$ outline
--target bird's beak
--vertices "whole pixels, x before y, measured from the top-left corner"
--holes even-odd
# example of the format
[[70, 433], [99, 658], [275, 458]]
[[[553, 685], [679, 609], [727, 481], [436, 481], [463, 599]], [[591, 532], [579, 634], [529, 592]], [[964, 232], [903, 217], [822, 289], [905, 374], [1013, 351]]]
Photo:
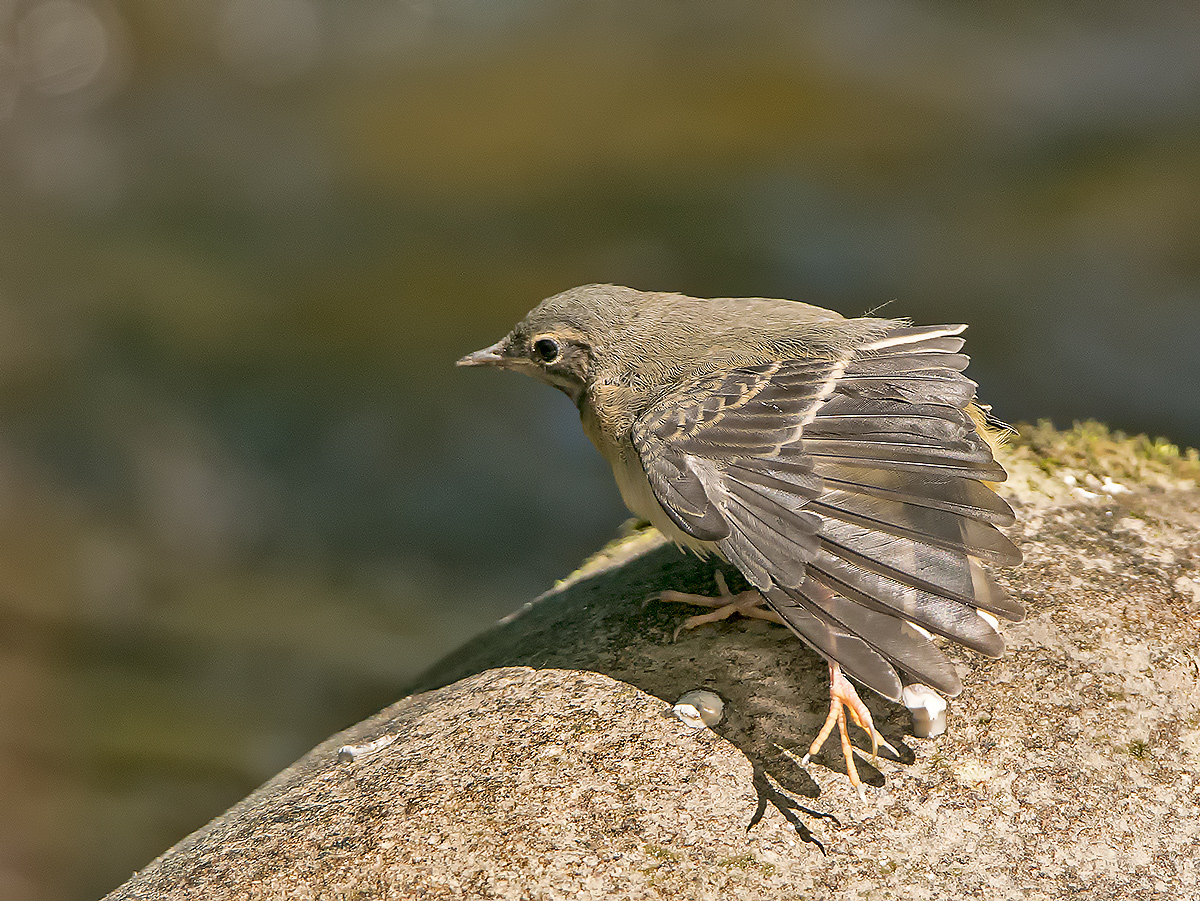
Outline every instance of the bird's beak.
[[509, 359], [503, 352], [507, 339], [501, 339], [496, 344], [467, 355], [458, 360], [456, 366], [502, 366]]

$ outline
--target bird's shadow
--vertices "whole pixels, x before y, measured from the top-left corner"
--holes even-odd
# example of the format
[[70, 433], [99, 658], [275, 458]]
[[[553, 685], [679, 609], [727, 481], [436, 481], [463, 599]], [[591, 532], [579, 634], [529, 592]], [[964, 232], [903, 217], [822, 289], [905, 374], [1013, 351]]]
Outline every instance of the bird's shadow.
[[[434, 689], [495, 667], [516, 666], [594, 671], [631, 684], [671, 706], [684, 692], [701, 687], [716, 692], [725, 702], [725, 717], [713, 730], [741, 750], [753, 767], [759, 808], [750, 825], [758, 821], [769, 804], [781, 812], [805, 839], [813, 839], [795, 811], [823, 815], [792, 800], [788, 794], [816, 799], [821, 788], [800, 761], [828, 711], [828, 676], [825, 662], [782, 627], [761, 621], [736, 618], [682, 633], [678, 641], [671, 640], [676, 627], [697, 609], [655, 599], [665, 588], [705, 595], [717, 595], [714, 563], [686, 555], [651, 533], [634, 536], [590, 561], [583, 572], [519, 610], [436, 663], [409, 687], [412, 692]], [[906, 711], [881, 699], [865, 698], [879, 732], [900, 752], [896, 762], [911, 763], [915, 755], [900, 738], [909, 723]], [[838, 772], [846, 771], [836, 734], [812, 762]], [[883, 786], [885, 774], [864, 756], [856, 762], [864, 784]], [[733, 591], [745, 585], [738, 573], [724, 569]], [[859, 731], [856, 743], [865, 746], [866, 736]]]

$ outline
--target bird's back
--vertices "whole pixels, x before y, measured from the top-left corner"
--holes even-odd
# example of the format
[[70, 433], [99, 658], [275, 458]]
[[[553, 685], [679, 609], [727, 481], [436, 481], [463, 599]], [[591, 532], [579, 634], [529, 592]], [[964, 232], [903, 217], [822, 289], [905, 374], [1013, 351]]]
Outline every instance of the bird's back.
[[596, 341], [594, 346], [600, 379], [616, 382], [629, 381], [648, 389], [684, 378], [781, 359], [837, 359], [893, 327], [903, 325], [900, 321], [869, 318], [847, 319], [835, 312], [803, 302], [768, 298], [695, 298], [675, 293], [645, 292], [614, 285], [588, 285], [566, 291], [543, 302], [534, 312], [549, 321], [569, 321], [589, 335], [619, 335], [619, 341]]

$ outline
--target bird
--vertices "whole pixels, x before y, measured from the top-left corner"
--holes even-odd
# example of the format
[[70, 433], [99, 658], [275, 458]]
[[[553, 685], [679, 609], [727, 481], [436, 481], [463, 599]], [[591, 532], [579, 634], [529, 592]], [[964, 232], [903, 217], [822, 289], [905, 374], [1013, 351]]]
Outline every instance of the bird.
[[963, 689], [957, 670], [933, 640], [937, 635], [993, 658], [1004, 652], [999, 620], [1019, 622], [1025, 611], [997, 582], [988, 567], [1019, 564], [1021, 551], [999, 528], [1015, 523], [1014, 511], [993, 489], [1008, 476], [992, 451], [995, 432], [965, 370], [963, 325], [916, 326], [904, 319], [853, 318], [801, 301], [766, 298], [700, 298], [593, 283], [542, 300], [501, 341], [461, 358], [457, 365], [494, 367], [523, 373], [563, 391], [579, 409], [583, 431], [610, 465], [626, 507], [684, 549], [729, 562], [752, 588], [734, 597], [719, 577], [719, 599], [663, 591], [662, 598], [719, 607], [684, 624], [688, 627], [739, 612], [779, 621], [828, 662], [830, 713], [802, 762], [808, 764], [837, 725], [850, 783], [865, 798], [847, 730], [847, 715], [870, 736], [872, 758], [883, 739], [853, 683], [896, 702], [906, 686], [926, 686], [949, 698]]

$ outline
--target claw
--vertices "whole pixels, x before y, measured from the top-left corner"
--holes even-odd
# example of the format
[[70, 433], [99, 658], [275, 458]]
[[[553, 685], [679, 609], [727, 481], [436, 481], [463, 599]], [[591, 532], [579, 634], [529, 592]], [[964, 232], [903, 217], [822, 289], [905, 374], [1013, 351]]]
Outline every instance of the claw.
[[874, 727], [870, 713], [859, 697], [852, 684], [842, 673], [838, 664], [831, 662], [829, 666], [830, 674], [830, 710], [825, 722], [801, 762], [805, 765], [818, 753], [836, 725], [838, 729], [848, 778], [862, 800], [866, 801], [866, 790], [858, 774], [854, 761], [854, 747], [850, 742], [847, 726], [847, 711], [851, 720], [869, 735], [871, 742], [871, 762], [876, 762], [878, 749], [881, 744], [898, 757], [898, 752]]
[[785, 625], [783, 619], [766, 605], [765, 598], [754, 588], [735, 595], [729, 589], [723, 573], [718, 569], [713, 575], [720, 595], [713, 597], [669, 590], [662, 591], [643, 602], [643, 606], [651, 600], [716, 608], [710, 613], [695, 615], [684, 620], [674, 631], [671, 641], [675, 642], [682, 631], [694, 629], [700, 626], [724, 620], [735, 614]]

